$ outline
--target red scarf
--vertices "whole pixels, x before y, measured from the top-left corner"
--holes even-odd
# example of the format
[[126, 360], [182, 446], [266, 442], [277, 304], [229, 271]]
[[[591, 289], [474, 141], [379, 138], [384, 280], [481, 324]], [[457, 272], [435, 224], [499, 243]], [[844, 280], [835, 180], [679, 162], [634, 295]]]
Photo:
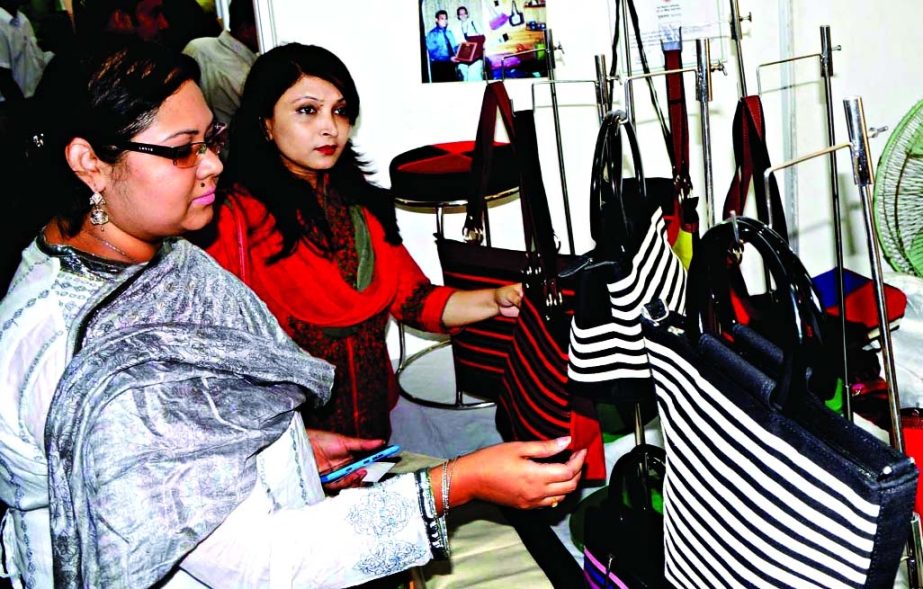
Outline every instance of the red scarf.
[[[219, 209], [218, 239], [206, 249], [223, 266], [237, 275], [263, 299], [277, 318], [290, 317], [322, 327], [345, 327], [360, 323], [388, 308], [394, 299], [401, 270], [396, 264], [397, 256], [376, 254], [372, 281], [362, 293], [344, 280], [335, 262], [325, 258], [303, 240], [298, 243], [293, 254], [269, 265], [265, 260], [281, 250], [282, 237], [274, 228], [274, 222], [264, 205], [236, 185], [226, 204]], [[377, 253], [396, 247], [386, 242], [383, 227], [368, 211], [364, 212], [373, 248]], [[280, 321], [287, 330], [286, 321]]]

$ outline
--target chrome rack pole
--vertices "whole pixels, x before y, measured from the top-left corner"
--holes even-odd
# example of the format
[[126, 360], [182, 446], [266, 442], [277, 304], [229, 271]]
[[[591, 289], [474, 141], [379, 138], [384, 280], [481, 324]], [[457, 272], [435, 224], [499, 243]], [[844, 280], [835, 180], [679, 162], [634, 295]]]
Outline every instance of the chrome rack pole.
[[[872, 187], [874, 180], [871, 154], [868, 141], [868, 129], [861, 97], [855, 96], [844, 99], [844, 104], [851, 147], [854, 181], [858, 185], [862, 203], [873, 284], [875, 289], [882, 359], [888, 390], [888, 400], [892, 429], [892, 446], [904, 454], [905, 448], [900, 419], [901, 404], [896, 377], [890, 326], [888, 322], [881, 258], [880, 245], [875, 235], [872, 207]], [[911, 522], [908, 561], [908, 577], [911, 587], [920, 587], [923, 582], [919, 565], [923, 551], [923, 540], [920, 533], [919, 515], [915, 514]]]
[[884, 372], [888, 387], [888, 398], [892, 429], [892, 445], [899, 451], [904, 452], [904, 443], [900, 420], [900, 398], [897, 386], [890, 327], [888, 322], [882, 273], [880, 246], [875, 236], [871, 189], [874, 177], [868, 142], [868, 134], [861, 97], [851, 97], [844, 100], [853, 162], [854, 181], [859, 187], [865, 221], [871, 270], [875, 291], [880, 331], [880, 341]]
[[[566, 227], [569, 249], [570, 253], [575, 253], [575, 246], [566, 177], [558, 102], [557, 97], [556, 86], [552, 83], [550, 87], [557, 153]], [[550, 82], [555, 82], [556, 52], [551, 29], [545, 29], [544, 38], [547, 54], [548, 78]]]
[[[843, 415], [852, 422], [851, 398], [848, 379], [848, 354], [846, 340], [846, 327], [844, 269], [844, 246], [840, 197], [838, 185], [838, 168], [835, 154], [830, 154], [828, 162], [831, 190], [835, 248], [837, 301], [840, 309], [840, 324], [842, 336], [843, 390]], [[832, 54], [835, 49], [831, 43], [830, 26], [820, 26], [821, 48], [821, 76], [824, 80], [828, 145], [836, 144], [831, 79], [833, 75], [833, 65]]]
[[748, 96], [742, 48], [742, 32], [741, 25], [742, 21], [747, 20], [752, 21], [752, 14], [748, 13], [747, 17], [740, 17], [739, 0], [730, 0], [731, 12], [731, 17], [730, 21], [731, 29], [731, 35], [736, 47], [740, 97]]
[[[624, 69], [626, 78], [631, 78], [632, 74], [631, 49], [631, 32], [629, 23], [630, 17], [628, 6], [628, 0], [617, 0], [622, 2], [622, 24], [623, 26], [622, 37], [624, 41]], [[635, 106], [633, 90], [629, 84], [625, 92], [626, 99], [625, 108], [628, 114], [628, 119], [632, 126], [636, 126], [635, 113]]]
[[607, 113], [611, 108], [611, 97], [609, 85], [608, 71], [606, 65], [606, 59], [604, 54], [599, 54], [595, 56], [596, 80], [596, 95], [599, 120], [601, 124]]
[[705, 229], [713, 227], [715, 218], [714, 201], [713, 166], [711, 148], [711, 137], [709, 103], [712, 99], [710, 39], [696, 39], [697, 66], [696, 71], [696, 93], [700, 106], [700, 111], [705, 187]]

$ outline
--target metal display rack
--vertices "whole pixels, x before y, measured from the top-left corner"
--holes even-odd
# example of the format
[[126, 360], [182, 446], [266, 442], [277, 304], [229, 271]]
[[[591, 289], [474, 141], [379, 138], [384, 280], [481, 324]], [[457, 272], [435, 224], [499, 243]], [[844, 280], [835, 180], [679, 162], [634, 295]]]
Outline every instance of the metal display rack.
[[[757, 80], [758, 94], [762, 96], [761, 72], [764, 68], [809, 59], [819, 59], [820, 75], [824, 82], [826, 114], [827, 140], [828, 148], [836, 146], [831, 79], [833, 75], [833, 52], [841, 49], [840, 45], [832, 46], [830, 26], [820, 26], [821, 52], [790, 57], [760, 64], [757, 68]], [[834, 241], [836, 268], [837, 301], [840, 309], [845, 309], [844, 260], [841, 206], [838, 182], [838, 170], [835, 150], [827, 151], [828, 159], [828, 169], [833, 213]], [[840, 325], [843, 336], [842, 354], [844, 387], [847, 383], [848, 366], [846, 338], [846, 321], [845, 312], [840, 312]], [[847, 390], [843, 396], [843, 410], [846, 418], [852, 420], [851, 400]], [[771, 222], [771, 205], [769, 212]], [[770, 194], [767, 190], [767, 201]]]
[[[891, 429], [890, 433], [892, 446], [901, 453], [906, 453], [900, 418], [901, 405], [895, 367], [890, 325], [888, 321], [881, 258], [880, 246], [875, 234], [872, 206], [872, 186], [875, 181], [868, 139], [869, 135], [861, 97], [850, 97], [843, 100], [849, 136], [849, 141], [818, 150], [767, 169], [763, 174], [767, 186], [771, 176], [776, 172], [825, 155], [831, 156], [841, 149], [850, 149], [853, 168], [854, 182], [858, 187], [862, 208], [879, 325], [879, 339], [886, 382]], [[919, 515], [915, 514], [911, 523], [908, 560], [908, 578], [912, 588], [923, 586], [919, 564], [923, 561], [923, 544], [921, 540]], [[841, 307], [841, 316], [845, 316], [845, 308]]]
[[[844, 392], [843, 397], [844, 416], [852, 421], [852, 409], [848, 391], [846, 333], [842, 208], [838, 184], [837, 151], [849, 148], [852, 161], [854, 181], [858, 189], [861, 201], [879, 324], [879, 335], [884, 373], [887, 384], [892, 446], [900, 452], [906, 452], [900, 421], [901, 405], [883, 282], [880, 246], [875, 236], [872, 212], [871, 189], [874, 179], [868, 140], [870, 135], [865, 119], [862, 98], [853, 96], [843, 101], [849, 136], [849, 142], [836, 143], [832, 89], [833, 53], [841, 48], [832, 44], [830, 26], [821, 26], [820, 31], [820, 51], [760, 64], [756, 69], [758, 93], [762, 93], [761, 71], [765, 68], [807, 59], [818, 59], [820, 75], [823, 81], [826, 112], [827, 147], [769, 168], [764, 172], [764, 185], [768, 186], [771, 176], [777, 172], [819, 157], [827, 156], [833, 214], [837, 293], [842, 333], [844, 337], [842, 351]], [[638, 74], [632, 72], [629, 19], [623, 18], [620, 44], [624, 57], [622, 75], [607, 71], [605, 54], [595, 56], [596, 80], [558, 80], [555, 76], [555, 49], [550, 30], [546, 31], [546, 44], [550, 61], [548, 80], [532, 83], [532, 101], [534, 109], [536, 87], [549, 84], [554, 118], [555, 134], [570, 249], [574, 252], [574, 246], [563, 155], [561, 126], [556, 88], [557, 84], [593, 84], [598, 117], [601, 122], [612, 107], [615, 82], [621, 83], [624, 94], [624, 106], [631, 121], [635, 119], [634, 82], [672, 74], [685, 74], [695, 72], [696, 98], [700, 106], [704, 183], [705, 229], [715, 224], [715, 201], [709, 104], [712, 100], [712, 71], [724, 69], [724, 63], [712, 63], [709, 39], [696, 40], [696, 65], [692, 67]], [[923, 543], [919, 516], [915, 513], [910, 528], [907, 562], [910, 586], [923, 589]], [[730, 20], [731, 38], [736, 48], [739, 97], [748, 96], [743, 54], [741, 22], [752, 21], [752, 14], [740, 15], [739, 0], [730, 0]], [[635, 443], [644, 443], [644, 434], [640, 406], [635, 406]], [[627, 0], [613, 0], [622, 5], [623, 14], [628, 14]], [[772, 207], [768, 206], [769, 215], [771, 224]]]

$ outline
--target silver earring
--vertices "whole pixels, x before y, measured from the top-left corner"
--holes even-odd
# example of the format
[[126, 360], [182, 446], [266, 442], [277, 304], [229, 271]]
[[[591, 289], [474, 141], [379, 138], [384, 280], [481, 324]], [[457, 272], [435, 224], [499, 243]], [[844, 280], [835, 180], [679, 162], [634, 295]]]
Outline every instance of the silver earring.
[[98, 192], [94, 192], [91, 196], [89, 200], [91, 207], [89, 218], [93, 225], [103, 225], [109, 222], [109, 217], [105, 210], [102, 208], [106, 203], [102, 195]]

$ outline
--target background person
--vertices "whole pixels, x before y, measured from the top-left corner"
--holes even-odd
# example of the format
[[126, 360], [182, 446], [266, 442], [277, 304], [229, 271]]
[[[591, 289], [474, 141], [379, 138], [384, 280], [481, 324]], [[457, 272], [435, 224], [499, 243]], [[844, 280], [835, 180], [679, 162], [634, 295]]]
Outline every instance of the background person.
[[220, 122], [229, 123], [238, 107], [246, 78], [259, 50], [256, 26], [252, 0], [233, 0], [229, 6], [230, 32], [222, 31], [218, 37], [203, 37], [191, 40], [182, 52], [196, 60], [200, 70], [199, 84], [207, 102]]
[[320, 403], [329, 395], [331, 367], [299, 350], [252, 292], [195, 246], [175, 236], [201, 227], [212, 218], [222, 134], [193, 79], [194, 72], [179, 55], [156, 45], [139, 43], [92, 65], [84, 96], [75, 95], [49, 119], [45, 156], [50, 167], [35, 179], [47, 182], [58, 213], [23, 253], [23, 261], [8, 295], [0, 303], [0, 420], [0, 500], [12, 506], [2, 524], [4, 569], [17, 587], [180, 587], [349, 586], [425, 562], [446, 551], [444, 512], [477, 498], [523, 509], [554, 505], [575, 488], [585, 453], [577, 451], [565, 465], [533, 461], [559, 452], [568, 440], [496, 445], [441, 466], [325, 498], [317, 473], [318, 466], [347, 460], [354, 451], [377, 444], [330, 433], [309, 438], [295, 407], [304, 402]]
[[263, 299], [286, 331], [304, 350], [337, 366], [332, 400], [321, 409], [303, 414], [309, 426], [357, 436], [387, 439], [390, 435], [389, 413], [398, 399], [398, 389], [385, 339], [389, 316], [425, 331], [443, 331], [501, 314], [517, 316], [521, 285], [465, 292], [431, 284], [401, 243], [391, 194], [367, 181], [365, 169], [349, 137], [359, 113], [359, 96], [348, 70], [339, 58], [321, 47], [290, 44], [274, 48], [257, 59], [247, 81], [241, 105], [231, 127], [228, 170], [223, 180], [229, 187], [228, 203], [221, 207], [212, 234], [200, 236], [200, 243], [224, 266], [242, 278]]
[[3, 114], [3, 106], [22, 102], [24, 99], [32, 96], [40, 80], [46, 63], [51, 57], [39, 48], [31, 23], [25, 14], [19, 10], [23, 0], [0, 0], [0, 104], [0, 115]]
[[430, 64], [431, 82], [442, 82], [457, 81], [455, 54], [459, 43], [448, 28], [448, 13], [444, 10], [438, 10], [435, 16], [435, 27], [428, 32], [425, 38], [425, 42]]
[[[457, 21], [454, 23], [451, 31], [455, 40], [459, 42], [468, 41], [473, 37], [483, 37], [474, 21], [470, 20], [467, 8], [464, 6], [459, 6], [456, 11], [457, 17]], [[483, 44], [483, 40], [480, 40], [480, 57], [470, 63], [458, 62], [457, 67], [458, 80], [466, 81], [476, 81], [484, 79]]]

